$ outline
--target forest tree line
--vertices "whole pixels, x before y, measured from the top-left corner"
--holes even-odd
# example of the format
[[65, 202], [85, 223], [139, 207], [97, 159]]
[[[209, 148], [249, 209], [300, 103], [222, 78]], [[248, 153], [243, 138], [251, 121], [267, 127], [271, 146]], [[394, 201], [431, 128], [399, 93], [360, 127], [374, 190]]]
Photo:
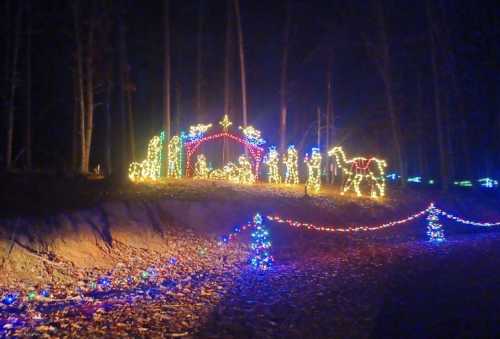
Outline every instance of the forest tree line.
[[[411, 173], [435, 177], [445, 189], [457, 178], [469, 178], [479, 174], [495, 174], [495, 167], [500, 165], [500, 139], [492, 137], [481, 157], [475, 157], [473, 114], [477, 114], [468, 99], [471, 91], [488, 90], [484, 95], [490, 109], [486, 118], [494, 136], [500, 131], [500, 103], [498, 99], [499, 35], [496, 13], [485, 8], [476, 10], [471, 26], [474, 31], [457, 38], [456, 25], [468, 15], [466, 7], [444, 1], [424, 1], [420, 9], [425, 27], [415, 36], [402, 38], [391, 21], [389, 4], [373, 1], [366, 6], [366, 20], [369, 29], [360, 30], [358, 45], [363, 49], [367, 59], [374, 67], [373, 77], [379, 81], [383, 95], [383, 114], [361, 122], [381, 131], [373, 140], [382, 139], [386, 146], [379, 153], [390, 154], [391, 165], [401, 176], [403, 185]], [[141, 51], [129, 49], [131, 34], [136, 29], [128, 20], [133, 10], [130, 2], [107, 1], [70, 1], [64, 11], [63, 29], [71, 44], [68, 67], [63, 72], [72, 85], [72, 110], [66, 114], [66, 139], [71, 145], [71, 155], [56, 165], [74, 173], [88, 174], [96, 164], [101, 164], [106, 175], [117, 173], [124, 174], [129, 163], [143, 155], [137, 149], [137, 119], [142, 118], [134, 104], [139, 91], [130, 56]], [[180, 27], [183, 23], [175, 20], [175, 1], [164, 0], [162, 4], [161, 24], [162, 45], [157, 48], [162, 57], [162, 90], [150, 95], [161, 95], [161, 114], [158, 118], [167, 136], [178, 133], [187, 110], [182, 107], [183, 86], [191, 87], [192, 114], [187, 120], [207, 119], [208, 75], [207, 53], [218, 53], [223, 61], [223, 68], [219, 70], [223, 77], [223, 114], [235, 115], [245, 126], [253, 119], [248, 77], [249, 52], [245, 41], [253, 34], [249, 24], [255, 20], [244, 11], [246, 3], [238, 0], [226, 0], [223, 12], [217, 15], [224, 23], [224, 48], [215, 52], [207, 48], [210, 1], [194, 1], [196, 14], [191, 23], [195, 31], [193, 39], [196, 78], [186, 86], [176, 75]], [[3, 4], [2, 89], [2, 166], [8, 170], [30, 170], [47, 167], [43, 162], [33, 162], [33, 146], [36, 142], [37, 126], [33, 122], [33, 73], [34, 60], [38, 56], [32, 45], [44, 29], [44, 18], [39, 4], [28, 0], [8, 1]], [[339, 45], [336, 38], [344, 23], [334, 17], [353, 13], [348, 7], [345, 12], [333, 14], [332, 23], [325, 23], [324, 36], [310, 54], [318, 54], [322, 69], [320, 101], [311, 103], [307, 118], [313, 123], [310, 135], [325, 151], [350, 134], [357, 127], [342, 123], [342, 115], [335, 100], [339, 85], [335, 73]], [[278, 69], [279, 85], [275, 93], [278, 110], [266, 113], [276, 115], [278, 136], [275, 141], [282, 152], [297, 136], [295, 123], [300, 120], [290, 118], [297, 86], [296, 64], [307, 65], [307, 57], [296, 59], [300, 46], [296, 41], [300, 25], [300, 4], [294, 1], [286, 1], [279, 7], [281, 31], [276, 33], [280, 64]], [[416, 51], [412, 54], [420, 59], [415, 68], [406, 60], [411, 77], [403, 86], [412, 90], [401, 93], [401, 63], [398, 59], [402, 48]], [[463, 65], [467, 58], [474, 59], [489, 78], [484, 80], [488, 85], [477, 89], [470, 82], [470, 77]], [[103, 132], [102, 138], [95, 139], [96, 123]], [[50, 113], [45, 111], [43, 119], [51, 119]]]

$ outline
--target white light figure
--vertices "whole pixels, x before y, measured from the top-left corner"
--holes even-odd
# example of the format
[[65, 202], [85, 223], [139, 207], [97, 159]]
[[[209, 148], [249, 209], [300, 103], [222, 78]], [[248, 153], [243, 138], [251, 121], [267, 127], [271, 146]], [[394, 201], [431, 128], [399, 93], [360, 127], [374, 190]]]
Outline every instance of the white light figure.
[[272, 184], [280, 184], [281, 182], [281, 177], [279, 173], [279, 154], [277, 150], [276, 151], [276, 147], [273, 146], [269, 148], [269, 152], [264, 159], [264, 163], [268, 166], [268, 182]]
[[320, 191], [321, 183], [321, 162], [322, 158], [320, 152], [318, 148], [312, 148], [312, 152], [310, 160], [307, 154], [303, 162], [307, 164], [308, 170], [308, 177], [306, 185], [307, 192], [317, 193]]
[[174, 136], [168, 144], [168, 159], [167, 176], [171, 178], [181, 178], [182, 176], [181, 156], [181, 152], [182, 142], [180, 136]]
[[161, 158], [161, 154], [162, 144], [160, 136], [154, 136], [150, 141], [148, 145], [147, 155], [146, 159], [139, 163], [137, 162], [132, 162], [129, 167], [129, 180], [136, 182], [148, 180], [158, 180], [160, 176]]
[[299, 184], [298, 169], [298, 155], [297, 151], [293, 145], [289, 145], [286, 156], [285, 156], [283, 161], [286, 167], [285, 178], [285, 183], [289, 185], [292, 184]]
[[254, 174], [252, 170], [252, 164], [246, 155], [241, 155], [238, 160], [239, 168], [239, 183], [246, 184], [254, 184], [256, 179]]
[[207, 165], [206, 158], [203, 154], [201, 154], [197, 156], [197, 160], [195, 164], [195, 169], [194, 178], [197, 179], [208, 179], [209, 170]]

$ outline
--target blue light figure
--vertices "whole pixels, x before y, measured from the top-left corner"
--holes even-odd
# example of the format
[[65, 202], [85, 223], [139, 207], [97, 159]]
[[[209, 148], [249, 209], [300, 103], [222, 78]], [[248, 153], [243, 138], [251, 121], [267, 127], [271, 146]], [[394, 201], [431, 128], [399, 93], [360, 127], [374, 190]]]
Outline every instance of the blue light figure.
[[260, 214], [256, 214], [253, 219], [255, 230], [251, 235], [252, 237], [251, 249], [253, 250], [253, 254], [250, 261], [253, 267], [258, 269], [265, 270], [269, 269], [273, 263], [273, 259], [269, 252], [271, 246], [271, 242], [269, 239], [269, 232], [266, 227], [262, 223], [262, 217]]

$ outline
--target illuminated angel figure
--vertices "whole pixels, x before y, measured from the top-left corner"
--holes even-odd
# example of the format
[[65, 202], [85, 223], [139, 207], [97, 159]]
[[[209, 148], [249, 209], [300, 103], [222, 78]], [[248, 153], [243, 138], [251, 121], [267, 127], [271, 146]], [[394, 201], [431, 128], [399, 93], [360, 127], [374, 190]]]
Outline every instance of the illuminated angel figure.
[[250, 161], [247, 156], [243, 155], [241, 155], [238, 160], [239, 168], [239, 182], [243, 184], [251, 184], [255, 183], [255, 176], [252, 170], [252, 165]]
[[322, 158], [320, 152], [318, 148], [312, 148], [312, 152], [310, 160], [307, 154], [303, 162], [307, 164], [308, 170], [308, 178], [306, 184], [306, 188], [308, 192], [318, 193], [320, 189], [321, 185], [321, 162]]
[[264, 159], [264, 163], [268, 166], [268, 182], [271, 183], [277, 184], [281, 183], [281, 177], [279, 173], [279, 153], [277, 152], [276, 147], [272, 146], [273, 147], [269, 147], [269, 152]]
[[249, 142], [255, 145], [261, 145], [265, 143], [265, 140], [261, 138], [261, 132], [253, 127], [254, 126], [241, 127], [240, 125], [239, 129], [243, 131], [242, 132], [248, 141]]
[[174, 136], [171, 140], [168, 145], [168, 165], [167, 176], [173, 178], [178, 178], [182, 177], [181, 156], [181, 152], [182, 142], [180, 136]]
[[346, 176], [341, 195], [350, 190], [353, 190], [360, 197], [362, 194], [360, 187], [363, 180], [367, 181], [371, 187], [371, 197], [376, 198], [385, 196], [385, 168], [387, 165], [385, 160], [375, 158], [375, 157], [368, 158], [358, 157], [347, 160], [346, 156], [342, 148], [337, 146], [332, 149], [328, 152], [328, 155], [336, 157], [337, 166], [341, 168]]
[[298, 160], [298, 156], [297, 151], [294, 146], [295, 145], [289, 145], [286, 156], [284, 157], [283, 161], [286, 167], [285, 178], [285, 183], [288, 184], [298, 184], [299, 182], [298, 171], [298, 166], [297, 164]]
[[207, 179], [208, 177], [209, 172], [205, 156], [201, 154], [197, 156], [197, 160], [195, 164], [195, 169], [194, 178], [197, 179]]
[[132, 162], [129, 167], [129, 177], [133, 182], [148, 180], [157, 180], [160, 175], [162, 140], [159, 136], [154, 136], [150, 141], [148, 145], [147, 155], [146, 159], [139, 163], [137, 162]]
[[208, 130], [208, 129], [212, 127], [212, 124], [198, 124], [196, 125], [190, 126], [189, 132], [188, 134], [188, 138], [192, 140], [201, 138]]

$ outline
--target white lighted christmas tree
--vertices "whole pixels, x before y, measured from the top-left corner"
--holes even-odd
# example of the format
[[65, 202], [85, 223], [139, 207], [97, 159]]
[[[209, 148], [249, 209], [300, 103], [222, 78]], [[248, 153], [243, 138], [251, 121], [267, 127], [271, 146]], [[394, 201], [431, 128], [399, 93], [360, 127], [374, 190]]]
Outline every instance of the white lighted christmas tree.
[[445, 240], [443, 227], [439, 220], [439, 210], [438, 210], [433, 206], [435, 205], [431, 205], [429, 209], [427, 219], [428, 223], [427, 230], [427, 235], [429, 236], [429, 240], [435, 242], [440, 242]]
[[253, 220], [255, 229], [252, 233], [252, 240], [251, 247], [253, 252], [251, 260], [251, 263], [253, 267], [264, 270], [268, 269], [272, 265], [273, 259], [270, 254], [271, 242], [269, 238], [269, 232], [266, 227], [262, 223], [262, 218], [260, 214], [256, 214]]

